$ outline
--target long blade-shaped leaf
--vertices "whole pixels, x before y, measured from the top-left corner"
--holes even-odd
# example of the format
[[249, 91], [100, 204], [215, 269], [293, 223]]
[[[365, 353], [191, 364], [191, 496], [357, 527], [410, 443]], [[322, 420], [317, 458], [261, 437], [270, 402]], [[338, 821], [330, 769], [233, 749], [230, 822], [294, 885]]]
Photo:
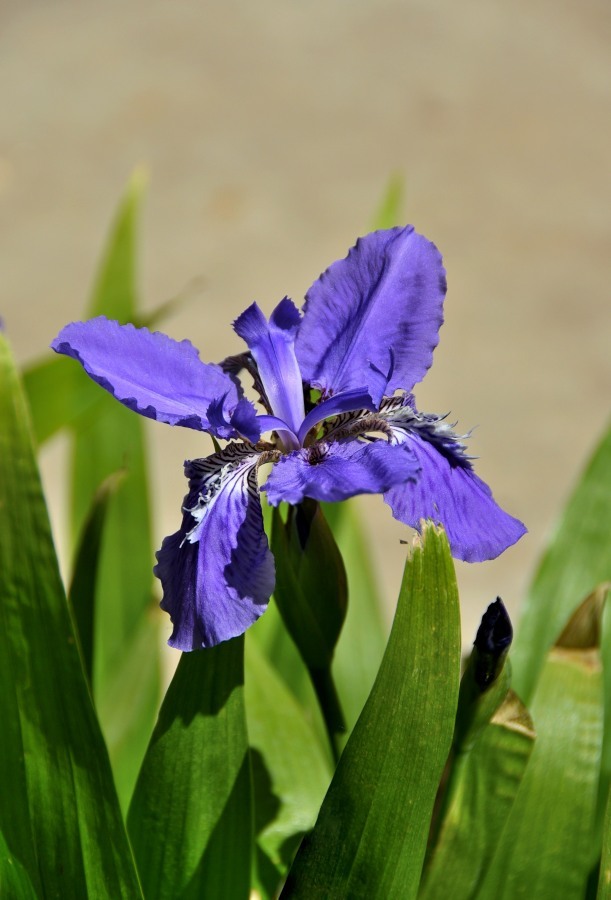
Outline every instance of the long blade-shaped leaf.
[[163, 704], [137, 783], [128, 817], [130, 835], [147, 900], [186, 900], [208, 897], [218, 900], [239, 900], [249, 895], [252, 840], [250, 768], [243, 693], [243, 656], [244, 638], [240, 637], [207, 650], [183, 654]]
[[20, 862], [11, 854], [4, 836], [0, 830], [0, 896], [10, 898], [18, 898], [18, 900], [38, 900], [38, 895], [26, 870]]
[[146, 189], [148, 178], [145, 168], [138, 168], [132, 175], [116, 216], [110, 240], [107, 246], [97, 278], [88, 312], [89, 316], [105, 315], [109, 318], [124, 321], [136, 316], [137, 310], [137, 283], [135, 262], [136, 256], [137, 224], [142, 199]]
[[565, 900], [581, 900], [592, 864], [592, 840], [602, 741], [602, 676], [599, 652], [600, 624], [589, 612], [594, 605], [600, 614], [600, 598], [594, 595], [585, 601], [584, 608], [571, 621], [555, 647], [549, 652], [532, 701], [532, 715], [537, 734], [533, 752], [486, 878], [477, 897], [483, 900], [512, 900], [516, 897], [561, 897]]
[[[285, 873], [300, 836], [312, 828], [331, 777], [330, 765], [302, 708], [282, 681], [249, 633], [246, 642], [246, 709], [252, 760], [255, 801], [255, 819], [259, 844], [278, 873]], [[268, 887], [269, 896], [275, 895], [280, 881], [279, 875]]]
[[[158, 652], [158, 620], [154, 615], [156, 605], [152, 591], [152, 568], [154, 557], [150, 532], [150, 511], [143, 430], [138, 418], [104, 394], [89, 422], [81, 421], [75, 435], [73, 469], [74, 520], [80, 533], [86, 521], [80, 508], [84, 501], [92, 505], [99, 485], [114, 472], [123, 467], [126, 476], [109, 501], [105, 521], [96, 581], [93, 680], [94, 695], [108, 744], [122, 807], [126, 809], [154, 722], [159, 703], [160, 679]], [[116, 674], [128, 662], [136, 680], [123, 679], [117, 683]], [[149, 641], [145, 646], [140, 640], [143, 629], [148, 629]], [[121, 715], [125, 703], [129, 704], [126, 717]]]
[[402, 219], [402, 209], [404, 202], [405, 185], [403, 176], [396, 172], [389, 180], [386, 189], [376, 213], [373, 219], [373, 229], [387, 229], [392, 227], [401, 223]]
[[[333, 673], [345, 716], [348, 734], [352, 729], [375, 680], [385, 648], [388, 630], [383, 622], [380, 596], [363, 528], [354, 505], [346, 503], [322, 504], [324, 515], [331, 529], [344, 562], [348, 579], [348, 606], [346, 619], [339, 638], [333, 663]], [[251, 632], [284, 681], [318, 725], [316, 702], [305, 667], [280, 617], [276, 606], [273, 602], [265, 615], [258, 620]]]
[[[106, 249], [104, 259], [97, 278], [87, 316], [102, 315], [150, 327], [182, 301], [181, 297], [174, 298], [147, 315], [141, 316], [137, 313], [135, 257], [138, 212], [147, 179], [143, 170], [136, 170], [130, 181], [115, 222], [112, 238]], [[72, 362], [62, 356], [48, 355], [26, 366], [23, 372], [24, 385], [28, 398], [37, 443], [42, 444], [64, 427], [75, 424], [79, 418], [96, 406], [101, 396], [99, 387], [82, 375]]]
[[516, 797], [533, 747], [535, 736], [530, 716], [515, 694], [509, 693], [481, 734], [473, 748], [455, 761], [452, 776], [452, 790], [422, 890], [418, 896], [423, 900], [451, 897], [455, 900], [468, 900], [475, 895], [476, 889], [493, 857], [496, 846]]
[[98, 490], [81, 536], [79, 547], [76, 554], [73, 575], [68, 597], [79, 640], [84, 667], [90, 684], [92, 677], [94, 626], [96, 585], [103, 531], [109, 500], [120, 481], [121, 473], [117, 473], [105, 480]]
[[[96, 610], [93, 643], [93, 690], [108, 743], [120, 800], [126, 809], [152, 728], [158, 704], [160, 687], [156, 621], [153, 616], [152, 571], [154, 556], [152, 545], [147, 463], [144, 446], [144, 426], [141, 419], [94, 385], [88, 385], [98, 390], [99, 400], [73, 423], [74, 440], [72, 476], [72, 528], [75, 539], [80, 535], [99, 486], [111, 474], [122, 469], [126, 475], [109, 502], [103, 535], [96, 589]], [[96, 283], [90, 309], [91, 316], [101, 314], [126, 322], [137, 317], [135, 255], [137, 221], [144, 184], [143, 175], [137, 172], [131, 180], [115, 221]], [[87, 382], [86, 374], [76, 369], [75, 376]], [[150, 637], [148, 645], [141, 637], [146, 631]]]
[[282, 897], [317, 898], [339, 897], [408, 899], [416, 895], [435, 796], [452, 739], [457, 700], [460, 662], [460, 624], [455, 574], [444, 532], [428, 524], [407, 562], [395, 619], [378, 678], [343, 753], [312, 834], [305, 838], [289, 875]]
[[424, 900], [450, 895], [458, 900], [470, 900], [493, 857], [496, 845], [514, 801], [533, 745], [534, 731], [527, 712], [515, 694], [510, 690], [511, 668], [507, 658], [512, 636], [512, 626], [502, 600], [498, 597], [484, 613], [471, 654], [462, 677], [451, 756], [446, 767], [443, 789], [437, 799], [435, 819], [429, 840], [425, 870], [419, 896]]
[[598, 900], [609, 900], [611, 897], [611, 792], [607, 801], [604, 823], [602, 850], [598, 888], [597, 895]]
[[20, 868], [15, 881], [26, 890], [26, 874], [39, 896], [74, 898], [93, 896], [140, 897], [140, 892], [117, 801], [107, 755], [89, 695], [60, 578], [33, 451], [28, 412], [4, 338], [0, 335], [0, 590], [0, 720], [3, 726], [0, 747], [1, 796], [0, 825], [6, 847]]
[[[290, 636], [283, 621], [274, 597], [266, 611], [249, 630], [249, 637], [256, 642], [285, 685], [291, 692], [306, 712], [309, 721], [313, 724], [321, 744], [326, 752], [328, 748], [328, 739], [314, 690], [306, 666]], [[329, 750], [329, 760], [331, 755]]]
[[72, 362], [66, 358], [47, 354], [44, 358], [27, 366], [23, 373], [24, 386], [30, 406], [36, 441], [39, 445], [51, 438], [62, 428], [75, 423], [80, 417], [97, 404], [100, 396], [99, 388], [92, 382], [82, 376]]
[[122, 468], [126, 475], [109, 500], [105, 524], [97, 585], [97, 607], [94, 682], [96, 695], [103, 692], [103, 685], [138, 625], [141, 615], [152, 607], [152, 571], [154, 556], [150, 534], [150, 509], [144, 441], [141, 423], [137, 417], [108, 396], [102, 395], [94, 416], [80, 422], [75, 437], [73, 464], [73, 515], [76, 536], [81, 534], [100, 485]]
[[532, 695], [546, 652], [554, 641], [574, 607], [576, 599], [584, 596], [602, 582], [611, 580], [611, 429], [609, 429], [598, 446], [565, 509], [554, 537], [539, 567], [523, 610], [512, 653], [515, 689], [527, 704]]

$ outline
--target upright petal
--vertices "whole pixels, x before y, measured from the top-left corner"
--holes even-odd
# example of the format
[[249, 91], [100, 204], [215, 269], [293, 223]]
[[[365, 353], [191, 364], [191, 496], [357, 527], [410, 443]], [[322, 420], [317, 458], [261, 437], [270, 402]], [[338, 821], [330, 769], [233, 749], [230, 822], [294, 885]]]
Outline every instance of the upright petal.
[[297, 433], [305, 415], [302, 380], [295, 353], [294, 345], [301, 314], [287, 297], [273, 311], [269, 323], [255, 302], [242, 313], [234, 323], [235, 332], [245, 340], [257, 364], [258, 371], [274, 415], [285, 422], [293, 433]]
[[410, 450], [406, 446], [389, 444], [385, 440], [361, 441], [355, 439], [344, 442], [322, 442], [281, 457], [274, 467], [262, 490], [266, 491], [268, 502], [275, 507], [283, 500], [294, 506], [306, 497], [321, 501], [336, 502], [361, 493], [382, 493], [388, 490], [391, 486], [417, 477], [419, 466]]
[[508, 547], [515, 543], [526, 531], [525, 526], [500, 508], [494, 500], [490, 489], [474, 472], [469, 461], [461, 451], [452, 453], [447, 438], [435, 444], [415, 433], [402, 435], [403, 443], [412, 449], [421, 466], [421, 473], [417, 482], [393, 487], [385, 495], [385, 501], [390, 505], [395, 518], [417, 529], [421, 519], [431, 519], [443, 525], [447, 533], [453, 556], [469, 562], [477, 562], [495, 558]]
[[163, 587], [162, 608], [170, 614], [174, 628], [168, 644], [183, 651], [212, 646], [243, 633], [265, 610], [275, 582], [274, 561], [264, 532], [256, 472], [257, 456], [248, 445], [232, 444], [209, 458], [185, 462], [185, 472], [189, 480], [189, 491], [184, 503], [184, 515], [181, 530], [165, 539], [157, 555], [158, 563], [154, 570]]
[[308, 291], [296, 344], [297, 357], [304, 380], [329, 393], [365, 387], [377, 405], [384, 394], [389, 395], [398, 389], [410, 390], [424, 375], [431, 364], [433, 351], [438, 342], [438, 331], [443, 321], [442, 307], [446, 289], [445, 273], [440, 253], [432, 243], [408, 226], [372, 233], [358, 240], [345, 259], [333, 263]]
[[187, 340], [178, 342], [163, 334], [129, 324], [121, 325], [104, 317], [98, 317], [86, 322], [75, 322], [64, 327], [51, 345], [54, 350], [78, 360], [91, 378], [127, 407], [147, 417], [173, 425], [180, 425], [199, 430], [215, 430], [208, 420], [207, 412], [212, 402], [222, 397], [225, 418], [229, 420], [239, 400], [237, 385], [219, 366], [202, 363], [196, 348]]

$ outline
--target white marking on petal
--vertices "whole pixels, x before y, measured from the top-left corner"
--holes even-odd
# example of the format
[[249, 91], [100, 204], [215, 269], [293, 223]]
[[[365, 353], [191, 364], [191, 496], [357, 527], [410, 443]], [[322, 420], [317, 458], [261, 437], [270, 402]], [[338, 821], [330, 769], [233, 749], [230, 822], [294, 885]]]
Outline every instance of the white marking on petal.
[[[186, 542], [197, 543], [203, 520], [212, 508], [221, 490], [236, 471], [240, 470], [240, 477], [245, 470], [258, 464], [261, 455], [252, 444], [235, 442], [230, 444], [210, 457], [188, 461], [185, 465], [185, 473], [189, 480], [190, 492], [199, 487], [196, 503], [190, 507], [183, 507], [183, 512], [190, 514], [196, 522], [183, 539], [181, 546]], [[248, 491], [252, 490], [249, 477], [248, 482]]]

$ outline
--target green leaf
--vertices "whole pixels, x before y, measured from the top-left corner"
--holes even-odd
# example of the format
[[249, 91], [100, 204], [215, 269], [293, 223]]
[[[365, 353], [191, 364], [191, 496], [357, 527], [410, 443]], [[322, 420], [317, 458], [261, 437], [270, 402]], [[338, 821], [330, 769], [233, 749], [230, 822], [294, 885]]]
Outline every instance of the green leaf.
[[[174, 298], [146, 317], [147, 321], [140, 323], [137, 311], [135, 257], [138, 214], [148, 179], [144, 170], [138, 169], [132, 176], [114, 223], [111, 236], [96, 281], [87, 317], [102, 315], [124, 321], [133, 321], [137, 324], [152, 324], [182, 301], [181, 297]], [[86, 378], [67, 358], [47, 354], [44, 358], [26, 366], [23, 375], [25, 389], [28, 397], [37, 443], [42, 444], [64, 427], [75, 424], [80, 417], [90, 412], [98, 403], [101, 395], [99, 387]]]
[[[348, 606], [346, 618], [334, 655], [332, 669], [345, 716], [348, 733], [352, 730], [375, 680], [385, 648], [388, 630], [382, 619], [381, 602], [363, 527], [353, 503], [321, 504], [325, 518], [332, 531], [345, 566], [348, 580]], [[301, 705], [326, 753], [327, 745], [324, 727], [306, 668], [280, 617], [276, 603], [272, 602], [267, 611], [249, 631], [275, 669]]]
[[[256, 821], [259, 845], [277, 872], [285, 874], [291, 851], [302, 834], [312, 828], [331, 777], [330, 765], [302, 709], [275, 671], [249, 633], [246, 640], [246, 711], [253, 766]], [[278, 886], [278, 877], [269, 887], [271, 895]]]
[[507, 656], [512, 634], [511, 623], [502, 601], [498, 598], [487, 609], [482, 619], [461, 683], [451, 756], [446, 767], [444, 786], [437, 799], [435, 820], [430, 836], [424, 875], [419, 897], [426, 900], [450, 896], [456, 900], [468, 900], [474, 896], [491, 860], [515, 799], [531, 753], [535, 737], [532, 722], [523, 704], [510, 689], [510, 665]]
[[305, 665], [296, 646], [289, 635], [280, 613], [273, 596], [264, 615], [259, 618], [249, 630], [249, 635], [255, 640], [267, 659], [280, 676], [283, 682], [302, 705], [308, 706], [310, 696], [315, 697]]
[[611, 794], [610, 792], [607, 801], [604, 823], [602, 851], [597, 896], [600, 900], [609, 900], [611, 897]]
[[602, 676], [599, 651], [600, 629], [600, 598], [592, 594], [573, 618], [547, 657], [532, 702], [532, 715], [537, 734], [533, 752], [486, 878], [477, 896], [480, 900], [522, 897], [543, 897], [582, 898], [592, 864], [592, 842], [602, 738]]
[[96, 661], [94, 683], [97, 691], [118, 657], [123, 656], [123, 647], [137, 627], [142, 613], [153, 607], [152, 588], [152, 571], [154, 555], [150, 533], [150, 506], [148, 492], [147, 466], [142, 425], [138, 417], [107, 395], [102, 394], [94, 416], [80, 423], [75, 438], [73, 457], [73, 519], [75, 536], [81, 536], [100, 485], [121, 469], [125, 475], [109, 500], [99, 569], [96, 629]]
[[347, 604], [347, 584], [344, 564], [334, 539], [319, 504], [314, 501], [305, 501], [298, 506], [289, 508], [287, 523], [283, 524], [278, 508], [273, 513], [272, 543], [277, 568], [275, 594], [282, 617], [307, 666], [312, 669], [324, 669], [330, 666], [345, 616]]
[[389, 629], [384, 624], [381, 611], [382, 607], [377, 581], [363, 527], [354, 506], [349, 502], [323, 505], [324, 514], [332, 530], [346, 569], [348, 581], [348, 606], [346, 618], [336, 649], [333, 666], [333, 673], [345, 716], [348, 733], [353, 728], [374, 682], [383, 656]]
[[[97, 390], [98, 400], [73, 423], [74, 440], [71, 490], [72, 530], [75, 541], [80, 536], [100, 484], [112, 474], [122, 469], [126, 475], [109, 501], [96, 580], [95, 617], [93, 643], [93, 692], [107, 740], [122, 808], [126, 810], [154, 722], [160, 693], [156, 607], [152, 588], [154, 557], [152, 542], [147, 460], [144, 445], [144, 422], [96, 385], [90, 384], [86, 374], [74, 366], [75, 376]], [[145, 182], [142, 172], [136, 172], [129, 185], [113, 226], [93, 293], [90, 313], [129, 322], [137, 316], [135, 256], [137, 220]], [[142, 638], [148, 634], [149, 644]]]
[[400, 174], [394, 174], [389, 181], [382, 201], [373, 220], [373, 229], [388, 229], [401, 223], [405, 189], [404, 180]]
[[71, 585], [68, 594], [68, 598], [77, 632], [84, 666], [90, 685], [92, 677], [95, 604], [96, 584], [98, 573], [102, 536], [109, 500], [120, 482], [123, 473], [116, 473], [105, 480], [96, 493], [93, 504], [83, 530], [75, 561]]
[[530, 716], [517, 696], [510, 690], [471, 748], [454, 760], [443, 819], [419, 896], [423, 900], [451, 897], [455, 900], [468, 900], [476, 895], [476, 889], [487, 870], [512, 807], [532, 751], [535, 736]]
[[249, 896], [252, 838], [250, 769], [244, 705], [243, 664], [244, 638], [240, 637], [206, 650], [183, 653], [167, 693], [138, 779], [128, 817], [129, 832], [147, 900], [168, 900], [210, 897], [216, 900], [238, 900]]
[[286, 525], [282, 520], [280, 512], [277, 508], [273, 511], [272, 526], [272, 548], [276, 564], [276, 581], [274, 596], [286, 627], [307, 668], [318, 699], [334, 754], [339, 757], [339, 737], [345, 730], [344, 719], [331, 672], [331, 668], [335, 647], [345, 618], [347, 603], [347, 584], [344, 564], [331, 531], [317, 502], [305, 499], [299, 506], [289, 507]]
[[121, 658], [117, 658], [114, 670], [109, 672], [104, 691], [98, 698], [98, 717], [105, 725], [105, 737], [108, 745], [112, 750], [111, 760], [114, 764], [114, 778], [125, 815], [159, 708], [159, 697], [156, 687], [159, 680], [159, 660], [158, 656], [159, 624], [156, 612], [141, 617]]
[[100, 396], [99, 387], [81, 375], [72, 362], [64, 357], [47, 354], [44, 358], [27, 366], [23, 372], [24, 386], [30, 406], [36, 441], [39, 446], [55, 435], [61, 428], [71, 425], [98, 403]]
[[[317, 736], [324, 753], [331, 759], [331, 754], [324, 722], [312, 683], [304, 662], [282, 619], [275, 596], [273, 596], [266, 612], [249, 630], [249, 638], [255, 641], [284, 684], [298, 701]], [[277, 512], [266, 503], [266, 495], [262, 493], [262, 506], [265, 528], [271, 543], [272, 527], [272, 518]]]
[[31, 887], [38, 896], [71, 898], [116, 896], [129, 898], [141, 896], [114, 788], [107, 753], [92, 706], [59, 573], [34, 454], [27, 407], [4, 338], [0, 335], [0, 574], [0, 718], [2, 722], [0, 769], [3, 778], [0, 829], [3, 836], [3, 879], [7, 879], [7, 867], [13, 859], [15, 868], [7, 883], [22, 887], [24, 892], [5, 896], [27, 897]]
[[302, 843], [282, 896], [310, 898], [410, 898], [416, 896], [435, 797], [451, 743], [457, 702], [460, 662], [460, 620], [455, 575], [445, 533], [431, 525], [425, 525], [407, 562], [396, 615], [380, 671], [367, 702], [342, 755], [313, 832]]
[[[72, 476], [74, 534], [80, 534], [99, 485], [118, 470], [124, 469], [125, 476], [108, 503], [96, 584], [93, 680], [94, 695], [108, 743], [122, 806], [126, 810], [134, 783], [133, 779], [143, 758], [158, 707], [160, 689], [158, 623], [152, 589], [152, 569], [154, 558], [150, 529], [150, 511], [143, 429], [139, 418], [107, 395], [102, 395], [95, 415], [87, 421], [81, 420], [75, 437]], [[116, 673], [128, 660], [135, 662], [133, 669], [137, 681], [117, 681]], [[116, 714], [126, 700], [132, 704], [131, 715], [124, 721], [127, 731], [120, 732]], [[143, 629], [148, 629], [150, 641], [148, 646], [141, 646], [139, 639]], [[144, 672], [151, 676], [146, 684], [141, 682]]]
[[18, 900], [38, 900], [38, 895], [26, 870], [16, 858], [10, 853], [2, 832], [0, 832], [0, 897], [14, 898]]
[[307, 668], [284, 624], [274, 597], [273, 596], [267, 610], [248, 631], [249, 640], [254, 641], [284, 685], [298, 703], [307, 721], [312, 728], [322, 751], [331, 767], [333, 758], [323, 718]]
[[[610, 428], [598, 446], [565, 509], [551, 543], [540, 564], [524, 606], [512, 653], [515, 689], [527, 704], [532, 695], [546, 653], [579, 600], [603, 581], [611, 580], [611, 435]], [[611, 654], [611, 647], [603, 652]]]
[[148, 174], [144, 168], [138, 168], [134, 172], [129, 182], [111, 230], [111, 238], [107, 246], [95, 284], [88, 312], [88, 318], [101, 315], [124, 322], [130, 321], [137, 315], [136, 254], [137, 227], [140, 209], [148, 182]]

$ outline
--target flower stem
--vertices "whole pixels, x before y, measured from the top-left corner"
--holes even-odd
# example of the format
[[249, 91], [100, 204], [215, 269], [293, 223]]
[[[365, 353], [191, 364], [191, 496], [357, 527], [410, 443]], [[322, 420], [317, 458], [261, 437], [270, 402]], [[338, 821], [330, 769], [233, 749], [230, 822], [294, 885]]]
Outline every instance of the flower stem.
[[345, 721], [330, 668], [323, 669], [307, 667], [318, 700], [328, 737], [334, 763], [338, 764], [342, 746], [342, 737], [346, 731]]

